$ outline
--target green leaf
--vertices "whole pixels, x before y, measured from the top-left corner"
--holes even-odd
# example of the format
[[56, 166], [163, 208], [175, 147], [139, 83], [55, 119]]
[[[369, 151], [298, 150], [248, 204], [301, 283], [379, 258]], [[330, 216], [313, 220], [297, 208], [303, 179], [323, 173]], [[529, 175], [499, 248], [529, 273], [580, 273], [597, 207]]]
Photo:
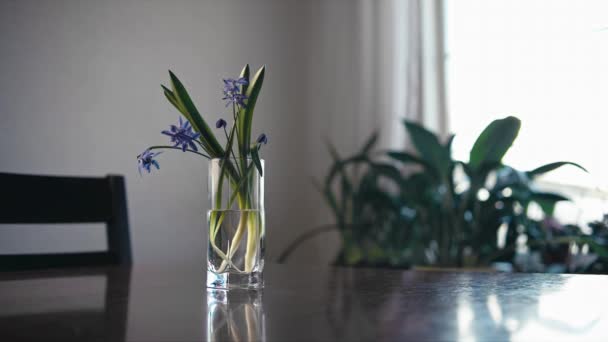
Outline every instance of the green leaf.
[[579, 243], [588, 243], [592, 251], [597, 254], [601, 257], [604, 258], [608, 258], [608, 249], [606, 249], [605, 245], [602, 245], [595, 241], [593, 238], [589, 237], [580, 237], [579, 239]]
[[[346, 167], [350, 165], [368, 161], [367, 156], [363, 155], [356, 155], [343, 160], [340, 157], [331, 142], [327, 141], [327, 146], [334, 162], [331, 166], [329, 172], [325, 178], [324, 183], [324, 188], [323, 193], [328, 203], [333, 208], [339, 228], [343, 226], [345, 222], [347, 213], [349, 207], [348, 203], [353, 199], [352, 196], [353, 186], [346, 171]], [[340, 204], [337, 199], [338, 195], [334, 194], [332, 190], [336, 176], [338, 176], [341, 188], [340, 191]]]
[[369, 248], [367, 258], [373, 263], [379, 263], [386, 259], [386, 255], [387, 251], [378, 245], [374, 244]]
[[450, 134], [448, 137], [445, 146], [446, 149], [449, 153], [451, 157], [451, 152], [453, 141], [455, 137], [455, 135], [454, 134]]
[[556, 162], [547, 164], [539, 167], [525, 173], [531, 178], [535, 177], [554, 170], [562, 166], [567, 165], [571, 165], [576, 167], [586, 172], [588, 172], [586, 169], [578, 164], [572, 162], [563, 161], [559, 162]]
[[390, 164], [384, 163], [371, 163], [370, 166], [372, 171], [376, 173], [377, 175], [386, 177], [394, 181], [398, 184], [401, 184], [403, 177], [398, 169], [394, 166]]
[[261, 177], [263, 176], [263, 171], [261, 163], [258, 152], [258, 149], [254, 149], [256, 148], [252, 149], [251, 153], [253, 161]]
[[425, 166], [429, 166], [427, 162], [414, 155], [410, 153], [397, 151], [388, 151], [387, 154], [390, 158], [394, 159], [401, 162], [405, 164], [410, 163], [420, 164]]
[[333, 193], [330, 188], [326, 188], [323, 192], [323, 194], [327, 202], [332, 209], [336, 218], [339, 228], [339, 229], [343, 229], [344, 227], [344, 220], [342, 211], [338, 204], [334, 194]]
[[341, 159], [334, 145], [328, 140], [327, 139], [326, 144], [330, 155], [334, 161], [334, 162], [338, 162]]
[[174, 93], [163, 85], [160, 86], [164, 89], [163, 90], [164, 94], [170, 103], [179, 111], [190, 121], [189, 117], [190, 117], [188, 113], [181, 106], [176, 98]]
[[331, 191], [326, 191], [327, 189], [322, 186], [321, 185], [317, 180], [313, 178], [312, 183], [313, 185], [325, 199], [332, 210], [337, 219], [338, 218], [340, 212], [334, 197]]
[[346, 248], [345, 249], [346, 253], [345, 257], [345, 261], [347, 265], [354, 265], [361, 261], [363, 257], [363, 254], [361, 250], [358, 246], [354, 245], [353, 245]]
[[[490, 172], [501, 168], [503, 164], [499, 161], [489, 161], [491, 162], [486, 162], [476, 169], [471, 169], [467, 164], [462, 164], [466, 174], [469, 176], [472, 186], [475, 185], [481, 187], [485, 185], [488, 176]], [[477, 189], [473, 189], [476, 191]]]
[[[247, 155], [249, 151], [249, 146], [251, 138], [251, 131], [255, 106], [264, 81], [265, 70], [265, 66], [262, 66], [256, 73], [253, 79], [249, 83], [248, 87], [241, 89], [246, 90], [245, 94], [247, 97], [246, 106], [240, 110], [237, 125], [239, 140], [240, 151], [241, 155]], [[242, 72], [246, 73], [248, 68], [246, 66]]]
[[334, 162], [330, 168], [328, 175], [325, 180], [325, 186], [330, 187], [335, 177], [339, 173], [346, 177], [345, 173], [345, 169], [348, 165], [360, 163], [365, 163], [370, 161], [366, 155], [358, 154], [342, 161], [335, 148], [331, 143], [332, 142], [327, 141], [328, 150]]
[[541, 200], [561, 201], [570, 201], [570, 199], [562, 195], [556, 193], [544, 192], [533, 192], [531, 195], [530, 199], [534, 201]]
[[186, 112], [182, 112], [192, 125], [195, 130], [201, 133], [201, 141], [206, 150], [211, 157], [222, 157], [224, 154], [224, 150], [217, 140], [214, 134], [199, 113], [185, 88], [179, 79], [169, 70], [174, 97], [179, 105]]
[[536, 202], [542, 209], [545, 214], [549, 215], [553, 215], [556, 204], [560, 201], [570, 201], [570, 199], [566, 197], [559, 194], [554, 193], [542, 192], [535, 192], [530, 195], [530, 200]]
[[375, 145], [377, 143], [378, 137], [378, 132], [376, 131], [370, 136], [364, 145], [364, 146], [362, 149], [361, 154], [368, 154]]
[[[246, 64], [243, 68], [240, 74], [240, 78], [244, 78], [248, 81], [249, 81], [250, 75], [250, 71], [249, 64]], [[243, 84], [241, 90], [242, 92], [242, 93], [246, 94], [248, 86], [248, 84], [244, 85]]]
[[537, 200], [535, 201], [541, 208], [544, 213], [549, 216], [553, 216], [557, 202], [556, 201], [544, 200], [540, 199], [542, 200]]
[[501, 161], [488, 161], [490, 162], [485, 162], [481, 165], [477, 171], [481, 173], [488, 173], [494, 170], [500, 169], [503, 165]]
[[441, 145], [437, 136], [417, 123], [416, 123], [404, 119], [404, 123], [411, 139], [422, 160], [423, 160], [438, 173], [442, 180], [448, 177], [450, 165], [450, 157], [448, 152], [445, 147]]
[[[236, 129], [234, 125], [230, 130], [230, 134], [229, 134], [227, 143], [226, 148], [227, 153], [223, 156], [223, 161], [221, 164], [220, 174], [220, 178], [219, 182], [220, 184], [220, 188], [223, 181], [223, 176], [225, 175], [224, 171], [228, 166], [230, 170], [234, 168], [231, 168], [232, 164], [230, 160], [229, 161], [230, 155], [230, 151], [232, 151], [232, 147], [234, 142], [235, 129]], [[234, 173], [230, 173], [233, 177], [233, 179], [237, 179], [234, 177]], [[219, 194], [217, 195], [221, 195], [221, 191], [217, 193]]]
[[496, 120], [489, 124], [479, 136], [470, 152], [469, 166], [473, 169], [478, 169], [482, 164], [493, 162], [500, 162], [517, 137], [521, 124], [520, 120], [514, 117], [510, 116], [507, 118]]
[[343, 215], [344, 217], [348, 217], [352, 216], [352, 210], [349, 210], [352, 206], [348, 204], [352, 204], [352, 185], [349, 179], [345, 173], [342, 173], [340, 179], [340, 198]]

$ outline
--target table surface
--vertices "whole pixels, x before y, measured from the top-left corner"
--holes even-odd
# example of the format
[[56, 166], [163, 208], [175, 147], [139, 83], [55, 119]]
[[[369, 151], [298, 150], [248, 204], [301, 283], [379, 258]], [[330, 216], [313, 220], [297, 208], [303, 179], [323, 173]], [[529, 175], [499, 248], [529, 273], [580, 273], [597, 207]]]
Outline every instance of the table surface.
[[266, 265], [266, 286], [263, 291], [212, 291], [205, 288], [204, 273], [196, 267], [158, 268], [151, 267], [113, 268], [89, 270], [0, 274], [0, 341], [36, 340], [139, 341], [255, 340], [270, 341], [303, 340], [359, 341], [368, 340], [401, 341], [405, 340], [428, 341], [472, 340], [476, 341], [521, 340], [531, 341], [586, 340], [608, 340], [608, 277], [593, 275], [515, 274], [474, 272], [420, 271], [400, 271], [375, 269], [319, 268], [291, 265]]

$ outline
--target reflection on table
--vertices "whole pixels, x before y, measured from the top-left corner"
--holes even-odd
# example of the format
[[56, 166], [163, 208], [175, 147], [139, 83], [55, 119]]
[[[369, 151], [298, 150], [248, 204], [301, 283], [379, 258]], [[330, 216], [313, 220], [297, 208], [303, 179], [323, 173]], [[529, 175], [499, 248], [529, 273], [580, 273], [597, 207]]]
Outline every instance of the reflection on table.
[[608, 285], [608, 277], [600, 276], [549, 275], [539, 274], [506, 274], [471, 272], [404, 272], [400, 278], [389, 282], [379, 277], [374, 289], [374, 276], [379, 275], [373, 270], [348, 270], [342, 269], [327, 278], [327, 307], [326, 316], [333, 338], [353, 341], [372, 340], [399, 340], [405, 338], [484, 341], [511, 341], [593, 339], [599, 336], [608, 336], [607, 313], [608, 295], [602, 288]]
[[231, 291], [212, 289], [207, 289], [207, 341], [266, 341], [265, 330], [265, 322], [263, 302], [263, 292], [260, 290], [229, 290]]
[[473, 340], [477, 341], [604, 340], [608, 333], [608, 277], [589, 275], [515, 274], [474, 272], [410, 271], [352, 268], [316, 268], [274, 264], [267, 267], [266, 286], [262, 291], [237, 291], [207, 290], [205, 286], [204, 269], [200, 267], [136, 267], [131, 271], [114, 267], [101, 276], [85, 269], [71, 277], [41, 273], [0, 275], [0, 341], [58, 340], [63, 341], [99, 340], [122, 341], [277, 341], [294, 340], [317, 341], [434, 341]]
[[38, 275], [31, 273], [24, 276], [17, 274], [14, 279], [4, 279], [0, 283], [0, 308], [0, 341], [29, 341], [33, 340], [74, 341], [101, 340], [126, 341], [128, 306], [128, 298], [130, 283], [130, 270], [126, 269], [119, 271], [94, 270], [66, 272], [43, 272]]

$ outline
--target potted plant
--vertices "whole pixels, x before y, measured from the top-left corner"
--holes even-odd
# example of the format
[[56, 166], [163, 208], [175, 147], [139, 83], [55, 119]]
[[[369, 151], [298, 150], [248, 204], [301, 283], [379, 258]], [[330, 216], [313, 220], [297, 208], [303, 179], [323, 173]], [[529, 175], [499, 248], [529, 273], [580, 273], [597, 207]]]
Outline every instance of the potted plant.
[[207, 287], [226, 289], [231, 288], [259, 288], [263, 287], [264, 243], [265, 237], [264, 202], [264, 162], [259, 155], [259, 151], [268, 141], [266, 134], [260, 134], [257, 139], [252, 140], [252, 127], [254, 110], [264, 81], [265, 67], [261, 67], [250, 80], [250, 66], [246, 65], [237, 79], [228, 78], [223, 80], [223, 99], [230, 110], [228, 120], [220, 119], [215, 123], [215, 128], [225, 139], [225, 146], [221, 145], [216, 135], [195, 106], [182, 82], [169, 70], [171, 88], [162, 86], [164, 95], [180, 114], [178, 125], [172, 125], [161, 133], [169, 138], [171, 145], [155, 145], [147, 148], [138, 158], [139, 171], [150, 172], [153, 168], [160, 169], [156, 158], [159, 154], [158, 150], [181, 150], [210, 160], [208, 177], [210, 208], [207, 217], [208, 228], [207, 279]]
[[[451, 149], [453, 134], [444, 142], [435, 134], [415, 122], [404, 120], [404, 126], [416, 152], [393, 150], [373, 151], [378, 134], [373, 134], [357, 154], [342, 158], [330, 144], [329, 149], [334, 161], [323, 183], [317, 186], [336, 219], [334, 223], [306, 233], [294, 241], [278, 259], [284, 262], [291, 252], [303, 241], [319, 233], [334, 229], [340, 232], [341, 244], [334, 263], [341, 265], [406, 268], [415, 265], [450, 267], [485, 267], [496, 261], [512, 261], [518, 236], [523, 234], [535, 236], [539, 224], [528, 217], [527, 212], [532, 202], [539, 204], [547, 215], [551, 215], [556, 202], [569, 200], [560, 194], [538, 190], [534, 182], [537, 177], [565, 165], [570, 165], [585, 171], [580, 165], [570, 162], [554, 162], [523, 173], [504, 164], [501, 160], [517, 137], [521, 124], [515, 116], [492, 121], [481, 133], [471, 149], [468, 161], [454, 160]], [[497, 236], [499, 229], [506, 229], [504, 246], [498, 245]], [[528, 243], [534, 248], [533, 238]]]

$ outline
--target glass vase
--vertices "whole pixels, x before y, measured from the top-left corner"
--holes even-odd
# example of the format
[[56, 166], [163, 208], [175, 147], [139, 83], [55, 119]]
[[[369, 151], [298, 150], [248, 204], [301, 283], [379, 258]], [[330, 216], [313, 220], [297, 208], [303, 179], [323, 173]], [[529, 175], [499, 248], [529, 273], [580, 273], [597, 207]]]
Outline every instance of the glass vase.
[[207, 287], [219, 289], [257, 289], [263, 287], [264, 247], [265, 227], [264, 204], [264, 184], [263, 177], [264, 163], [262, 159], [257, 165], [252, 159], [243, 158], [239, 159], [211, 159], [209, 168], [208, 183], [209, 188], [210, 208], [207, 214], [208, 230], [207, 269]]

